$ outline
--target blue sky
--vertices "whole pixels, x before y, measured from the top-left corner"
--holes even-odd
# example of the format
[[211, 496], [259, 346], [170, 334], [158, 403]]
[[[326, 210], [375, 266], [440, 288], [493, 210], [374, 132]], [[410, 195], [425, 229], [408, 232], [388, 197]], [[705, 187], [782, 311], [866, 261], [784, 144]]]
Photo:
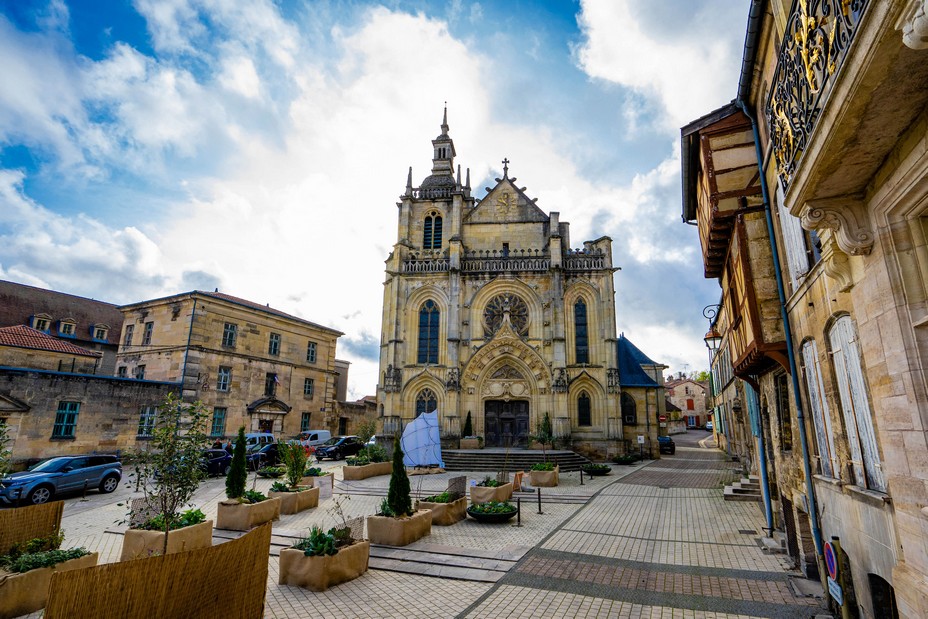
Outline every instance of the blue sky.
[[679, 127], [734, 98], [748, 8], [747, 0], [617, 0], [480, 2], [189, 0], [47, 0], [0, 3], [0, 49], [5, 77], [0, 82], [0, 277], [122, 304], [194, 288], [216, 288], [343, 330], [338, 355], [352, 362], [351, 396], [375, 393], [384, 261], [395, 241], [396, 203], [411, 164], [416, 185], [426, 176], [445, 101], [460, 165], [471, 170], [474, 188], [492, 184], [504, 157], [540, 207], [570, 222], [572, 243], [605, 235], [613, 237], [618, 328], [648, 354], [678, 371], [705, 367], [703, 306], [718, 301], [718, 284], [703, 280], [696, 230], [680, 222]]

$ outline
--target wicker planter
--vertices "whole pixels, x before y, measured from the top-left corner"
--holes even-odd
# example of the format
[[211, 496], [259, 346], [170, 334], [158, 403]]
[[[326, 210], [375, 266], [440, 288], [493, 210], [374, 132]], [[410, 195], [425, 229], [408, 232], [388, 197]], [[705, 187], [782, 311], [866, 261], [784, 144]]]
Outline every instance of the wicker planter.
[[315, 591], [324, 591], [330, 587], [352, 580], [362, 575], [368, 568], [370, 552], [370, 542], [362, 541], [340, 549], [337, 554], [307, 557], [302, 550], [290, 548], [281, 550], [279, 562], [279, 584], [300, 587]]
[[371, 543], [394, 546], [405, 546], [431, 533], [432, 516], [430, 510], [416, 511], [413, 516], [398, 518], [382, 516], [367, 516], [367, 529], [368, 537]]
[[478, 438], [473, 437], [469, 438], [460, 438], [460, 449], [482, 449], [482, 441]]
[[51, 567], [34, 569], [20, 574], [5, 574], [0, 577], [0, 618], [7, 618], [18, 617], [44, 608], [47, 603], [51, 578], [54, 573], [60, 571], [68, 571], [96, 566], [98, 559], [98, 553], [91, 554], [59, 563]]
[[430, 510], [432, 517], [432, 525], [443, 526], [450, 526], [462, 520], [466, 517], [467, 500], [466, 496], [449, 503], [436, 503], [419, 501], [417, 506], [419, 510]]
[[[164, 554], [164, 532], [151, 530], [129, 529], [124, 534], [120, 561], [124, 561]], [[167, 555], [180, 552], [209, 547], [212, 545], [212, 539], [213, 521], [208, 520], [199, 524], [171, 530], [168, 539]]]
[[280, 514], [288, 515], [298, 513], [308, 509], [318, 507], [320, 490], [319, 488], [305, 488], [296, 492], [269, 492], [269, 498], [276, 498], [280, 499]]
[[534, 470], [530, 471], [530, 484], [534, 487], [554, 487], [558, 485], [559, 481], [559, 466], [555, 466], [554, 471], [538, 471]]
[[384, 462], [358, 466], [343, 466], [343, 479], [347, 481], [350, 480], [361, 480], [372, 477], [391, 474], [392, 470], [392, 462]]
[[314, 487], [322, 489], [327, 485], [330, 491], [334, 486], [334, 473], [328, 473], [320, 476], [304, 476], [301, 481], [300, 486]]
[[472, 503], [484, 503], [492, 501], [502, 502], [511, 499], [513, 491], [513, 484], [510, 482], [497, 487], [473, 486], [470, 487], [470, 498]]
[[217, 518], [216, 529], [247, 531], [256, 526], [270, 521], [279, 519], [281, 501], [276, 497], [262, 502], [253, 504], [241, 503], [235, 500], [221, 501], [217, 507]]

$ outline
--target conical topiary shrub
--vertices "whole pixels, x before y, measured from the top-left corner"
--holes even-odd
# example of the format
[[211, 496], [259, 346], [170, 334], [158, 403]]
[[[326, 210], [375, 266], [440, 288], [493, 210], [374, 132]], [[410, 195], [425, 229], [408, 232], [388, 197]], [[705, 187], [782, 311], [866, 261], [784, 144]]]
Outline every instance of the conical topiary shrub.
[[245, 431], [244, 427], [240, 427], [233, 452], [233, 456], [230, 467], [230, 471], [226, 479], [226, 494], [229, 499], [238, 499], [242, 497], [245, 491], [247, 479], [246, 456], [246, 444]]
[[403, 461], [404, 455], [401, 447], [399, 434], [395, 438], [393, 450], [392, 471], [387, 498], [387, 502], [392, 513], [397, 517], [409, 515], [413, 513], [410, 491], [410, 485]]
[[463, 430], [463, 436], [468, 437], [473, 436], [473, 432], [471, 414], [472, 411], [468, 410]]

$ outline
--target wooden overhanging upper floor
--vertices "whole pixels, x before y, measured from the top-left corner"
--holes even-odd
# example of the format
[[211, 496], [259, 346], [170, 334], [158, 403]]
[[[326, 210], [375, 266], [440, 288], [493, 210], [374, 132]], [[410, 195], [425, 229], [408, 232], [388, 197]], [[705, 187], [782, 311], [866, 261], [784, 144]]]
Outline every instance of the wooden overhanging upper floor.
[[681, 145], [683, 216], [685, 222], [697, 221], [703, 256], [705, 277], [720, 278], [729, 249], [736, 216], [741, 213], [763, 209], [763, 203], [753, 130], [749, 118], [733, 102], [681, 128]]

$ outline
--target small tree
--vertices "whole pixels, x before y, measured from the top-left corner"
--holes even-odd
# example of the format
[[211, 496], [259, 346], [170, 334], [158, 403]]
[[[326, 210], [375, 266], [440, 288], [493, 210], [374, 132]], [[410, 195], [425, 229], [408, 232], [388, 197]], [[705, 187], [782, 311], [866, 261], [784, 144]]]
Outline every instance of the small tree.
[[412, 505], [410, 493], [410, 485], [403, 461], [404, 455], [401, 447], [399, 434], [394, 439], [392, 471], [387, 498], [387, 502], [394, 515], [399, 517], [408, 515], [412, 513]]
[[279, 443], [278, 448], [282, 462], [286, 468], [286, 476], [288, 483], [291, 488], [296, 488], [302, 479], [305, 472], [306, 465], [308, 458], [305, 448], [299, 444], [293, 444]]
[[549, 443], [553, 449], [555, 439], [549, 414], [546, 412], [542, 420], [538, 425], [536, 434], [532, 436], [532, 439], [542, 444], [544, 461], [547, 462], [546, 448]]
[[463, 430], [463, 436], [468, 437], [473, 436], [473, 431], [471, 415], [471, 411], [468, 410]]
[[198, 401], [192, 404], [183, 403], [174, 393], [170, 393], [159, 406], [150, 441], [146, 450], [135, 454], [135, 473], [137, 485], [145, 495], [147, 505], [156, 509], [163, 525], [164, 539], [163, 553], [167, 554], [168, 538], [171, 527], [178, 521], [181, 508], [187, 505], [207, 473], [203, 463], [203, 450], [209, 445], [206, 431], [208, 415], [204, 405]]
[[355, 433], [359, 438], [365, 444], [376, 434], [377, 422], [375, 419], [369, 419], [360, 422], [357, 424], [357, 428]]
[[244, 427], [240, 427], [233, 452], [233, 457], [230, 466], [230, 471], [226, 479], [226, 494], [229, 499], [238, 499], [244, 495], [247, 480], [246, 455], [246, 444], [245, 431]]

